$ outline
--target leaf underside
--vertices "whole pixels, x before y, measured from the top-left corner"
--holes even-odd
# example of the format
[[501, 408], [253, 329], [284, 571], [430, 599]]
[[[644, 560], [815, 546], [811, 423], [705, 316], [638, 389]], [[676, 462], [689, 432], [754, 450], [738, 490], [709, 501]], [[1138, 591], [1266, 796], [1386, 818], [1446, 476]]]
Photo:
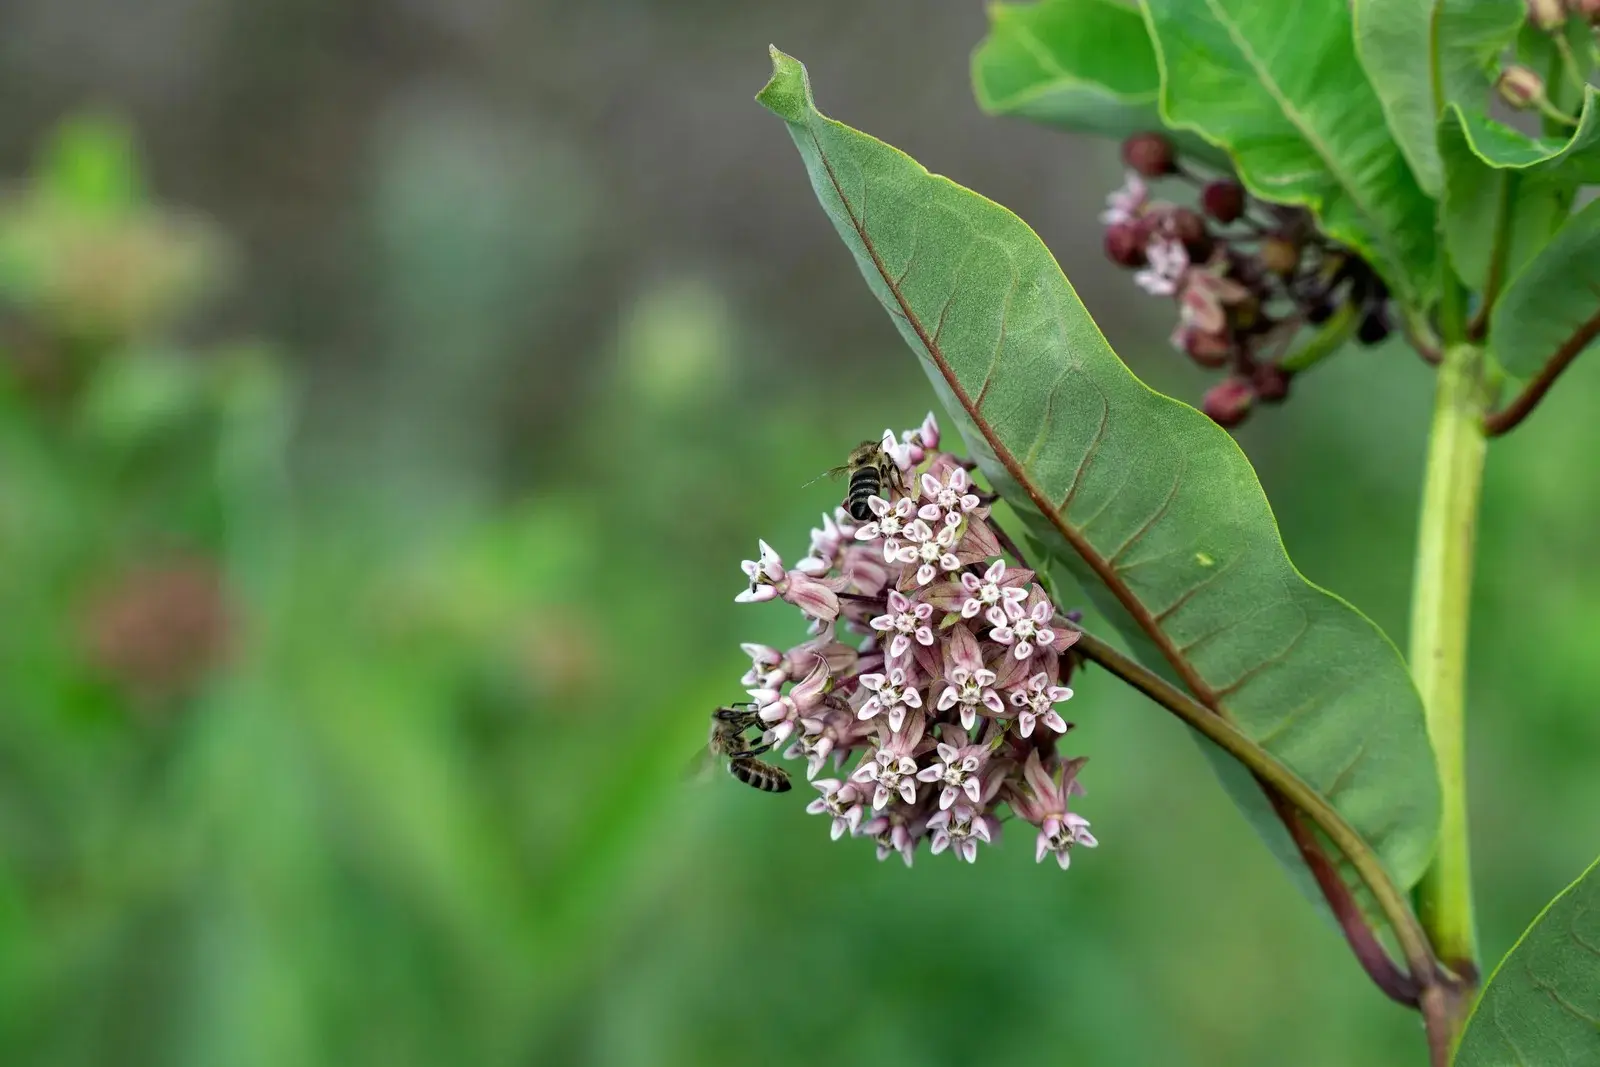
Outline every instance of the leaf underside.
[[[1375, 626], [1346, 603], [1305, 581], [1289, 562], [1255, 473], [1230, 436], [1200, 413], [1143, 385], [1117, 358], [1038, 237], [1010, 211], [925, 169], [900, 151], [818, 113], [803, 66], [774, 49], [775, 74], [757, 99], [787, 122], [824, 209], [956, 420], [974, 457], [1039, 539], [1067, 566], [1144, 661], [1232, 720], [1325, 795], [1372, 845], [1396, 880], [1410, 886], [1418, 879], [1432, 851], [1438, 821], [1438, 785], [1418, 697], [1397, 651]], [[1297, 853], [1258, 790], [1248, 790], [1252, 820], [1292, 870], [1305, 873]]]
[[1543, 1067], [1593, 1067], [1600, 1064], [1600, 864], [1599, 860], [1546, 907], [1497, 966], [1469, 1018], [1453, 1062], [1456, 1067], [1514, 1067], [1519, 1064]]

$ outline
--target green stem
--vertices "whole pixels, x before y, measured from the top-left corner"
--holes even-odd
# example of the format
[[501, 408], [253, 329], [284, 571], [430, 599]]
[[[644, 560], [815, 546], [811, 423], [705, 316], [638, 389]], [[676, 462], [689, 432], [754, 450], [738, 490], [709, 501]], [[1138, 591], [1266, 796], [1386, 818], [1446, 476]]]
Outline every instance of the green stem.
[[1379, 857], [1336, 808], [1285, 764], [1223, 717], [1207, 709], [1187, 694], [1084, 630], [1079, 630], [1076, 651], [1167, 709], [1245, 766], [1274, 795], [1281, 797], [1322, 831], [1352, 866], [1387, 921], [1406, 960], [1411, 978], [1420, 988], [1434, 983], [1436, 966], [1425, 933], [1411, 911], [1403, 891], [1392, 882]]
[[1469, 866], [1463, 732], [1465, 661], [1476, 524], [1486, 443], [1482, 425], [1489, 401], [1482, 348], [1459, 343], [1448, 347], [1439, 370], [1421, 511], [1412, 606], [1410, 662], [1425, 707], [1427, 727], [1436, 756], [1442, 789], [1441, 835], [1436, 856], [1416, 890], [1417, 912], [1439, 958], [1465, 978], [1476, 973], [1476, 945]]

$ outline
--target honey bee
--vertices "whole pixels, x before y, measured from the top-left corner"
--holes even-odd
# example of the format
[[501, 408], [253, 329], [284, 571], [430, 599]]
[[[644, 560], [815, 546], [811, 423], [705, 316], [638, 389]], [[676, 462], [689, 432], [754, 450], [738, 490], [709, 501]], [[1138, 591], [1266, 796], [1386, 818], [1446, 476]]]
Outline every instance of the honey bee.
[[712, 757], [727, 757], [729, 774], [744, 784], [766, 792], [785, 792], [792, 788], [790, 776], [784, 769], [757, 758], [774, 747], [772, 742], [756, 742], [753, 747], [744, 735], [748, 729], [761, 726], [755, 704], [745, 703], [717, 708], [711, 715], [711, 728], [707, 748]]
[[872, 513], [867, 499], [874, 495], [888, 497], [888, 487], [901, 485], [899, 469], [879, 442], [867, 440], [851, 451], [845, 463], [826, 472], [824, 476], [833, 477], [848, 474], [848, 486], [844, 505], [847, 512], [858, 522], [871, 521]]

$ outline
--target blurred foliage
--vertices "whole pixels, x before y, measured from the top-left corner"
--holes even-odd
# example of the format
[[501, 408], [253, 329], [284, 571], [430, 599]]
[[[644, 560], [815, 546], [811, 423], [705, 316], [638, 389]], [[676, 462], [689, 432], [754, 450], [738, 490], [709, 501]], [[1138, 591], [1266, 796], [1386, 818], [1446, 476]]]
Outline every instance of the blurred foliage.
[[[437, 101], [406, 110], [384, 134], [360, 222], [379, 307], [377, 372], [329, 393], [304, 352], [230, 333], [214, 311], [230, 279], [259, 277], [219, 225], [153, 200], [126, 127], [103, 115], [65, 121], [0, 205], [0, 1050], [0, 1063], [38, 1065], [566, 1065], [1124, 1063], [1324, 1065], [1413, 1061], [1421, 1041], [1412, 1017], [1377, 994], [1239, 821], [1181, 730], [1092, 672], [1077, 687], [1075, 749], [1089, 755], [1086, 808], [1104, 845], [1065, 873], [1037, 867], [1019, 834], [970, 869], [920, 856], [915, 870], [874, 863], [866, 842], [830, 843], [802, 795], [760, 796], [722, 776], [699, 790], [682, 784], [712, 705], [737, 695], [740, 639], [792, 643], [786, 612], [734, 607], [738, 562], [763, 536], [791, 555], [837, 487], [798, 488], [873, 429], [916, 425], [928, 399], [886, 321], [861, 336], [830, 321], [868, 299], [842, 259], [827, 259], [801, 336], [747, 297], [728, 260], [660, 271], [642, 258], [596, 341], [554, 331], [602, 231], [589, 157], [556, 137], [527, 137], [507, 156], [502, 126], [471, 124]], [[1600, 369], [1580, 367], [1539, 418], [1495, 449], [1489, 477], [1472, 680], [1476, 838], [1487, 955], [1498, 956], [1548, 897], [1590, 861], [1600, 830], [1596, 575], [1588, 560], [1600, 489], [1586, 474], [1600, 431], [1583, 407]], [[1403, 633], [1411, 528], [1429, 381], [1396, 349], [1343, 355], [1309, 380], [1293, 407], [1245, 434], [1300, 567]], [[1179, 391], [1159, 337], [1111, 328], [1149, 378]], [[1084, 294], [1117, 322], [1122, 290], [1097, 292], [1091, 271]], [[558, 419], [559, 436], [515, 424], [528, 411]]]

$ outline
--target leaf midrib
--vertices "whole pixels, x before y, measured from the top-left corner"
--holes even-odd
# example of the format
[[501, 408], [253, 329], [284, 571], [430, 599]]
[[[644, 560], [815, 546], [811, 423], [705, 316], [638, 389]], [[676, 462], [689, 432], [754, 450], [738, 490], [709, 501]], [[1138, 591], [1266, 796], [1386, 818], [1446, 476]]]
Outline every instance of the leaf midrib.
[[1199, 702], [1215, 714], [1228, 718], [1217, 692], [1203, 680], [1190, 662], [1181, 655], [1146, 607], [1094, 547], [1057, 510], [1041, 492], [1008, 447], [999, 440], [957, 378], [941, 350], [890, 274], [845, 192], [812, 124], [815, 120], [808, 117], [807, 128], [820, 161], [852, 227], [904, 317], [972, 421], [1008, 473], [1028, 495], [1033, 504], [1089, 566], [1161, 652]]
[[1293, 102], [1288, 98], [1255, 51], [1241, 35], [1236, 24], [1218, 4], [1218, 0], [1204, 0], [1207, 7], [1256, 74], [1261, 85], [1278, 104], [1286, 117], [1313, 149], [1338, 182], [1346, 197], [1355, 205], [1366, 222], [1376, 243], [1381, 244], [1400, 270], [1400, 278], [1411, 289], [1410, 270], [1406, 256], [1393, 242], [1388, 230], [1372, 206], [1357, 193], [1357, 186], [1349, 175], [1339, 164], [1335, 155], [1314, 131]]

